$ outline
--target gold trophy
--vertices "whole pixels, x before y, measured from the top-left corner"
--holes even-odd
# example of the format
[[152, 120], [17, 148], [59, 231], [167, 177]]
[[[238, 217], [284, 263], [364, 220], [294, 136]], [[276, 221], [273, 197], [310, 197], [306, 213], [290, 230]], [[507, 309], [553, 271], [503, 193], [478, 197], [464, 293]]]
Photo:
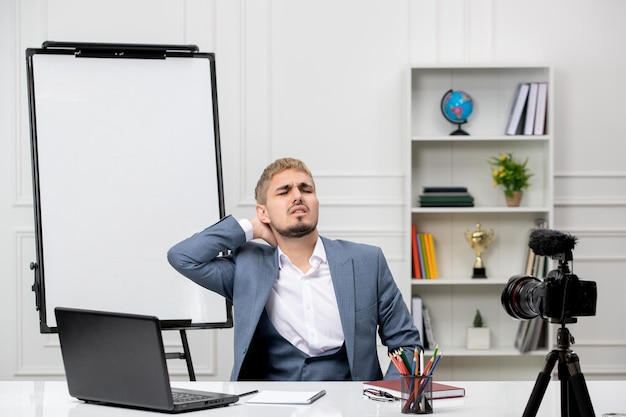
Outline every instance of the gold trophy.
[[473, 273], [472, 278], [487, 278], [486, 271], [482, 257], [483, 252], [493, 240], [495, 234], [491, 228], [488, 232], [481, 230], [481, 224], [477, 222], [475, 231], [466, 230], [465, 235], [466, 239], [475, 252], [476, 256], [473, 267]]

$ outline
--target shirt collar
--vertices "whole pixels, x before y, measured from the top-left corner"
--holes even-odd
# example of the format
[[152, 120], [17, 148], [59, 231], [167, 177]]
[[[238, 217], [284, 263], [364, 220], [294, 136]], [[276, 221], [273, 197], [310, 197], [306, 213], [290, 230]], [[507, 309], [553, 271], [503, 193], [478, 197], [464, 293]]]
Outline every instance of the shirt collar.
[[[322, 263], [327, 263], [327, 258], [324, 246], [320, 236], [318, 236], [314, 250], [309, 261], [312, 266], [316, 268], [318, 266]], [[287, 255], [278, 247], [278, 255], [279, 269], [282, 269], [285, 262], [291, 263]]]

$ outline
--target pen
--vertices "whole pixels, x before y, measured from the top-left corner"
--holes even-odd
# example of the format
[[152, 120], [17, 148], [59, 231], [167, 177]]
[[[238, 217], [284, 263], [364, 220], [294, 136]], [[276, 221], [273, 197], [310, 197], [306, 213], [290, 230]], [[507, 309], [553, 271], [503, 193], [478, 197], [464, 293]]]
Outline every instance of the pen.
[[312, 403], [326, 394], [326, 390], [322, 390], [320, 391], [307, 400], [308, 403]]
[[240, 394], [237, 395], [240, 397], [241, 397], [249, 395], [255, 394], [259, 392], [258, 390], [255, 390], [247, 392]]

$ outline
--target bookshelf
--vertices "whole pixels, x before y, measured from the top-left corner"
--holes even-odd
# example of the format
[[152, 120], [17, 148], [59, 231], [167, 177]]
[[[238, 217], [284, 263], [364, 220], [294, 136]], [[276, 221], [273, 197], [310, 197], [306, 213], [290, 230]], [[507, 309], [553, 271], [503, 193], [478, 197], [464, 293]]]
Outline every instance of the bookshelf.
[[[524, 273], [529, 234], [537, 219], [547, 220], [550, 228], [553, 223], [553, 72], [549, 66], [470, 66], [414, 66], [410, 68], [410, 137], [407, 142], [407, 161], [409, 176], [407, 195], [410, 206], [407, 229], [414, 225], [419, 233], [433, 233], [439, 279], [433, 280], [411, 278], [411, 296], [419, 295], [430, 312], [435, 339], [456, 367], [467, 369], [474, 360], [483, 368], [491, 364], [503, 367], [503, 357], [517, 357], [522, 355], [514, 346], [519, 323], [508, 315], [501, 305], [501, 293], [510, 276]], [[547, 82], [548, 94], [545, 132], [541, 135], [505, 135], [519, 83]], [[518, 159], [529, 159], [528, 166], [534, 175], [519, 207], [507, 207], [502, 189], [493, 186], [488, 158], [503, 153], [511, 153]], [[465, 91], [473, 98], [474, 110], [467, 123], [461, 126], [470, 136], [449, 135], [456, 128], [441, 115], [440, 105], [442, 96], [450, 89]], [[426, 186], [465, 186], [474, 198], [474, 207], [420, 207], [419, 197]], [[475, 254], [464, 236], [467, 230], [473, 231], [478, 222], [484, 230], [494, 229], [495, 238], [483, 254], [487, 278], [471, 278]], [[471, 326], [476, 308], [480, 310], [491, 335], [491, 348], [487, 350], [469, 350], [465, 349], [466, 327]], [[541, 364], [548, 349], [523, 354], [531, 361], [522, 365]], [[530, 376], [536, 375], [537, 368], [532, 366]]]

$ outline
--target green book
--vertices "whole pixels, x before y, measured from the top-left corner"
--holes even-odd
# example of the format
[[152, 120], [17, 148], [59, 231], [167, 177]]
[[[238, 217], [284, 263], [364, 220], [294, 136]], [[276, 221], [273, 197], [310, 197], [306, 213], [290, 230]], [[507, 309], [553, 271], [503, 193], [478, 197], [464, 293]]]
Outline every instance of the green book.
[[419, 197], [420, 203], [473, 203], [474, 201], [473, 196], [429, 196], [423, 195]]

